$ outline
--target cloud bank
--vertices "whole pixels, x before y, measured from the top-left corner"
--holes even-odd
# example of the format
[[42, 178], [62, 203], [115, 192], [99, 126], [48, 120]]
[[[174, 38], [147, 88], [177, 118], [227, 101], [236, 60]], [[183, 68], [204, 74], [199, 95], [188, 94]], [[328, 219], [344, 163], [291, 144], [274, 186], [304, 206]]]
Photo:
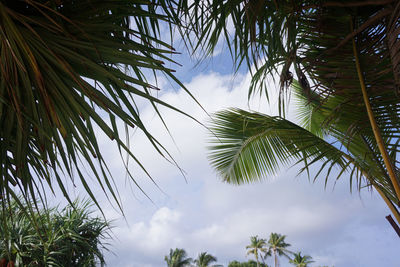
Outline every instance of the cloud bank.
[[[164, 259], [170, 248], [184, 248], [192, 258], [205, 251], [217, 256], [218, 262], [226, 266], [230, 260], [247, 260], [245, 248], [249, 243], [249, 236], [256, 235], [267, 238], [272, 231], [287, 235], [287, 242], [292, 244], [293, 249], [312, 256], [317, 265], [354, 266], [400, 266], [400, 261], [398, 257], [399, 245], [397, 237], [384, 218], [389, 212], [377, 195], [367, 192], [350, 194], [348, 183], [344, 175], [333, 190], [331, 182], [325, 190], [322, 180], [311, 184], [305, 175], [296, 176], [298, 168], [283, 169], [279, 174], [265, 182], [241, 186], [233, 186], [222, 183], [207, 162], [206, 140], [209, 133], [205, 127], [184, 116], [163, 108], [161, 110], [173, 140], [150, 106], [142, 112], [143, 121], [154, 135], [169, 151], [185, 172], [185, 178], [176, 166], [169, 163], [151, 149], [145, 137], [139, 132], [132, 134], [132, 150], [151, 173], [157, 185], [153, 184], [140, 169], [132, 165], [131, 169], [138, 183], [151, 200], [144, 196], [139, 189], [127, 182], [119, 154], [106, 138], [100, 140], [115, 178], [124, 207], [125, 219], [109, 205], [105, 198], [101, 201], [108, 219], [114, 219], [113, 240], [111, 240], [111, 252], [107, 254], [108, 266], [166, 266]], [[159, 97], [163, 100], [177, 106], [203, 123], [211, 119], [202, 107], [209, 113], [228, 107], [241, 107], [271, 114], [276, 110], [274, 102], [267, 104], [265, 99], [256, 98], [247, 102], [247, 90], [250, 79], [249, 75], [239, 75], [235, 77], [210, 72], [197, 75], [186, 85], [202, 105], [198, 106], [185, 92], [169, 90]], [[288, 266], [287, 262], [282, 259], [282, 266]]]

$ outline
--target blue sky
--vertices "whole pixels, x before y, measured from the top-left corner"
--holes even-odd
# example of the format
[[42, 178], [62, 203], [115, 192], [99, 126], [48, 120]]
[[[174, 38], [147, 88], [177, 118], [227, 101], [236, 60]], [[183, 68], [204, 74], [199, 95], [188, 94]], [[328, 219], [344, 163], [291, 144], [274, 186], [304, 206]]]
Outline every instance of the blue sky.
[[[206, 251], [216, 256], [219, 263], [226, 265], [233, 260], [248, 261], [245, 248], [251, 235], [267, 238], [272, 231], [287, 235], [287, 242], [292, 244], [292, 249], [312, 256], [315, 262], [312, 266], [400, 266], [398, 237], [384, 217], [390, 212], [375, 192], [349, 193], [349, 182], [345, 174], [336, 184], [332, 180], [325, 189], [322, 179], [310, 184], [305, 174], [297, 177], [298, 167], [283, 167], [281, 172], [262, 183], [239, 186], [234, 186], [222, 183], [209, 165], [207, 159], [206, 141], [209, 134], [205, 128], [189, 118], [166, 109], [161, 109], [171, 133], [171, 138], [151, 107], [146, 102], [139, 102], [142, 117], [153, 134], [163, 143], [187, 175], [182, 176], [178, 168], [157, 155], [141, 132], [130, 132], [132, 150], [148, 169], [159, 187], [155, 186], [134, 163], [130, 168], [142, 188], [149, 196], [151, 201], [126, 179], [126, 174], [117, 149], [106, 137], [99, 135], [99, 140], [117, 184], [125, 213], [125, 217], [112, 207], [99, 190], [97, 195], [108, 219], [113, 220], [114, 228], [107, 260], [108, 266], [166, 266], [164, 259], [170, 248], [184, 248], [190, 257], [195, 257], [201, 252]], [[234, 76], [232, 63], [225, 49], [221, 49], [221, 53], [198, 66], [185, 54], [175, 58], [184, 67], [174, 66], [177, 75], [196, 98], [209, 113], [228, 107], [238, 107], [276, 115], [276, 100], [266, 104], [265, 99], [254, 98], [248, 101], [247, 94], [250, 77], [244, 67]], [[204, 123], [211, 118], [182, 90], [160, 76], [158, 80], [161, 91], [158, 95], [161, 99], [180, 108]], [[79, 187], [72, 190], [75, 195], [83, 195]], [[275, 86], [271, 85], [271, 97], [276, 96]], [[289, 266], [286, 260], [281, 259], [281, 266]], [[294, 120], [293, 113], [289, 112], [289, 118]]]

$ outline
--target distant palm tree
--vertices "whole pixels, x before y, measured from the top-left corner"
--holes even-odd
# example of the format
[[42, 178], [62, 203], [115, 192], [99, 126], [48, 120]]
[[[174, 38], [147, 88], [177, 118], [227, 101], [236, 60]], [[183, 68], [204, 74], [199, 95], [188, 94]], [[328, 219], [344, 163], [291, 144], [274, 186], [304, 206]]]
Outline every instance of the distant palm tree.
[[257, 263], [257, 267], [260, 267], [259, 258], [260, 254], [263, 253], [268, 253], [268, 252], [265, 246], [266, 246], [266, 240], [264, 239], [259, 239], [257, 235], [255, 236], [250, 237], [251, 244], [247, 246], [246, 247], [247, 250], [248, 248], [247, 255], [252, 254], [253, 254], [255, 258]]
[[187, 254], [185, 250], [183, 249], [176, 248], [175, 250], [171, 249], [170, 250], [169, 256], [165, 256], [165, 258], [164, 258], [167, 263], [167, 266], [170, 267], [183, 267], [190, 266], [192, 259], [187, 257]]
[[308, 255], [301, 256], [301, 252], [299, 252], [294, 254], [294, 258], [289, 260], [290, 263], [297, 267], [306, 267], [311, 263], [315, 261], [312, 261], [312, 257]]
[[279, 266], [278, 258], [278, 254], [280, 256], [284, 256], [290, 259], [289, 254], [293, 253], [286, 248], [290, 246], [290, 244], [284, 242], [286, 237], [287, 236], [275, 233], [271, 233], [268, 242], [268, 249], [269, 253], [272, 253], [274, 257], [274, 266], [277, 267]]
[[222, 265], [218, 265], [216, 264], [212, 265], [210, 264], [217, 261], [217, 258], [206, 252], [203, 252], [199, 254], [198, 258], [194, 260], [195, 266], [196, 267], [222, 267]]

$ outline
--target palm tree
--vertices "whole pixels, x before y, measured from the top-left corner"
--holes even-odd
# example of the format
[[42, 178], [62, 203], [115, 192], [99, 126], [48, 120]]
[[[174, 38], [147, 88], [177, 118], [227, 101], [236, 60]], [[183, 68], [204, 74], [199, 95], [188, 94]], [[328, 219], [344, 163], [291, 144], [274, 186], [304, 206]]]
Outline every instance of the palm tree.
[[266, 244], [266, 240], [261, 238], [260, 240], [257, 235], [255, 236], [251, 236], [250, 239], [251, 242], [250, 245], [246, 246], [247, 251], [247, 255], [252, 254], [253, 254], [255, 258], [257, 263], [257, 267], [261, 266], [260, 265], [259, 258], [261, 255], [261, 253], [267, 253], [267, 250], [265, 246]]
[[[255, 64], [249, 95], [258, 92], [268, 94], [267, 79], [271, 74], [278, 74], [281, 90], [279, 96], [280, 116], [276, 117], [234, 109], [218, 112], [212, 122], [213, 142], [211, 149], [211, 162], [225, 182], [240, 184], [262, 179], [277, 171], [281, 166], [295, 162], [304, 164], [303, 170], [309, 171], [309, 167], [318, 162], [323, 162], [316, 174], [315, 179], [325, 170], [328, 179], [334, 166], [339, 168], [337, 178], [349, 172], [349, 181], [360, 189], [365, 187], [374, 188], [380, 195], [400, 223], [400, 215], [396, 207], [400, 201], [399, 161], [397, 157], [400, 150], [399, 136], [400, 132], [400, 41], [397, 33], [400, 28], [398, 23], [400, 2], [392, 0], [384, 1], [345, 2], [337, 1], [261, 1], [223, 1], [212, 5], [207, 1], [197, 1], [183, 9], [190, 29], [198, 36], [197, 48], [211, 54], [220, 37], [225, 38], [238, 67], [244, 62], [251, 66]], [[296, 86], [307, 103], [300, 108], [302, 123], [298, 125], [284, 119], [289, 93]], [[228, 32], [228, 19], [234, 23], [234, 33]], [[296, 77], [298, 83], [292, 87]]]
[[222, 267], [222, 265], [212, 265], [210, 264], [217, 261], [217, 258], [206, 252], [203, 252], [199, 254], [197, 259], [194, 260], [195, 266], [198, 267]]
[[191, 265], [192, 259], [187, 257], [187, 254], [185, 250], [183, 249], [176, 248], [175, 250], [170, 249], [170, 251], [169, 256], [165, 256], [164, 260], [166, 261], [168, 267], [186, 267]]
[[285, 243], [285, 240], [286, 236], [284, 235], [279, 234], [275, 233], [271, 233], [268, 242], [268, 252], [274, 255], [274, 265], [275, 267], [279, 266], [278, 258], [278, 254], [280, 256], [284, 256], [288, 258], [290, 258], [289, 256], [292, 252], [287, 249], [290, 245], [291, 244]]
[[[169, 158], [169, 154], [147, 129], [141, 118], [136, 102], [141, 99], [151, 104], [155, 111], [162, 119], [159, 107], [163, 106], [181, 112], [154, 96], [158, 89], [156, 84], [148, 82], [149, 74], [161, 73], [182, 86], [165, 63], [172, 62], [173, 48], [161, 37], [160, 23], [171, 26], [179, 23], [174, 14], [174, 1], [166, 0], [135, 1], [127, 0], [108, 1], [96, 0], [69, 1], [61, 0], [1, 0], [0, 5], [0, 54], [0, 91], [0, 197], [6, 201], [18, 191], [35, 199], [46, 191], [41, 189], [43, 184], [53, 190], [58, 187], [69, 200], [63, 176], [80, 181], [90, 197], [98, 204], [86, 178], [81, 171], [83, 167], [89, 170], [107, 196], [119, 204], [117, 193], [98, 142], [98, 135], [107, 136], [118, 148], [127, 170], [129, 162], [124, 159], [126, 155], [148, 173], [135, 156], [129, 146], [129, 132], [120, 129], [139, 129], [145, 134], [154, 149], [164, 157]], [[133, 181], [134, 177], [127, 171]]]
[[[103, 251], [107, 249], [105, 241], [109, 236], [107, 233], [110, 227], [103, 219], [91, 216], [91, 206], [88, 201], [82, 201], [75, 200], [72, 205], [69, 205], [61, 210], [57, 208], [49, 208], [41, 209], [32, 215], [26, 213], [16, 201], [11, 202], [9, 206], [0, 211], [2, 222], [0, 226], [0, 263], [4, 265], [8, 263], [10, 267], [14, 262], [16, 266], [97, 266], [105, 266]], [[24, 208], [27, 209], [34, 203], [24, 203]]]
[[294, 254], [294, 258], [289, 260], [290, 263], [297, 267], [306, 267], [311, 263], [315, 261], [312, 261], [312, 257], [307, 255], [301, 256], [301, 252], [299, 252]]

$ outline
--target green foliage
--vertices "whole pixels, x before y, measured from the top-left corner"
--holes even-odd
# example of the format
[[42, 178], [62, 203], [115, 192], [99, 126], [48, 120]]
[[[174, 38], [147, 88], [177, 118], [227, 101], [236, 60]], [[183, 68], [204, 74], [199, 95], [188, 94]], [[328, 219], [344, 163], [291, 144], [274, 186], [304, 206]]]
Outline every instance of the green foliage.
[[[228, 267], [269, 267], [264, 261], [267, 257], [274, 255], [274, 266], [279, 266], [278, 256], [283, 256], [287, 258], [290, 263], [298, 267], [306, 267], [313, 262], [311, 256], [307, 255], [302, 256], [301, 252], [295, 253], [292, 252], [287, 249], [291, 245], [285, 242], [285, 237], [287, 236], [275, 233], [271, 233], [268, 240], [260, 238], [256, 235], [250, 237], [251, 244], [246, 247], [247, 251], [247, 255], [252, 254], [256, 257], [256, 261], [252, 260], [245, 262], [233, 261], [229, 262]], [[210, 263], [217, 261], [217, 258], [206, 252], [201, 252], [194, 261], [190, 258], [188, 258], [185, 250], [176, 248], [175, 250], [171, 249], [169, 255], [164, 257], [168, 267], [182, 267], [186, 266], [203, 267], [220, 267], [223, 265], [210, 265]], [[258, 258], [261, 258], [263, 262], [259, 262]], [[192, 261], [195, 265], [190, 265]]]
[[257, 181], [276, 173], [280, 164], [286, 165], [295, 160], [300, 163], [303, 163], [303, 157], [307, 156], [310, 160], [310, 165], [319, 159], [326, 159], [332, 166], [337, 165], [346, 167], [346, 162], [342, 152], [334, 146], [293, 123], [278, 117], [269, 116], [264, 114], [248, 112], [240, 109], [230, 109], [216, 113], [211, 128], [216, 137], [211, 140], [212, 143], [210, 157], [211, 163], [219, 172], [224, 181], [236, 184], [248, 183], [253, 181]]
[[203, 252], [198, 255], [197, 259], [194, 260], [195, 267], [222, 267], [222, 265], [212, 264], [212, 263], [217, 261], [217, 258], [214, 256], [205, 252]]
[[307, 255], [301, 256], [301, 252], [299, 252], [294, 254], [294, 258], [289, 260], [289, 262], [293, 265], [297, 267], [305, 267], [309, 266], [310, 262], [311, 263], [315, 261], [312, 261], [312, 257]]
[[[231, 261], [228, 265], [228, 267], [257, 267], [257, 262], [252, 260], [247, 261], [249, 262], [245, 262]], [[259, 267], [268, 267], [268, 265], [263, 263], [260, 263]]]
[[252, 254], [253, 254], [255, 258], [258, 265], [259, 265], [259, 258], [262, 258], [262, 253], [268, 253], [268, 251], [265, 246], [266, 244], [266, 240], [264, 239], [259, 239], [258, 236], [253, 236], [251, 237], [250, 238], [251, 244], [247, 246], [246, 247], [247, 251], [247, 255]]
[[171, 249], [169, 255], [165, 256], [164, 260], [166, 261], [168, 267], [189, 267], [191, 263], [193, 260], [192, 259], [187, 257], [187, 254], [185, 250], [183, 249], [176, 248], [175, 250]]
[[[262, 114], [235, 109], [230, 109], [216, 113], [212, 121], [211, 162], [224, 181], [238, 184], [261, 180], [278, 171], [282, 164], [301, 163], [307, 172], [315, 163], [319, 163], [314, 179], [325, 173], [325, 184], [332, 173], [336, 173], [336, 180], [347, 172], [351, 186], [356, 185], [357, 189], [368, 187], [376, 188], [400, 223], [400, 215], [393, 206], [400, 202], [398, 188], [400, 133], [400, 42], [398, 38], [400, 1], [373, 2], [317, 1], [267, 1], [223, 1], [213, 4], [209, 1], [195, 1], [185, 12], [199, 39], [200, 43], [197, 47], [206, 49], [211, 54], [219, 38], [223, 38], [229, 43], [232, 55], [238, 66], [245, 62], [250, 66], [256, 64], [249, 96], [256, 92], [268, 94], [268, 76], [278, 75], [281, 88], [279, 99], [280, 117], [273, 117]], [[303, 102], [299, 107], [301, 127], [284, 119], [288, 97], [295, 94]], [[228, 34], [228, 20], [233, 21], [234, 31]], [[370, 105], [373, 115], [366, 113]], [[372, 126], [375, 119], [378, 127]], [[332, 172], [335, 167], [340, 172]], [[362, 89], [365, 83], [366, 94]]]
[[271, 233], [267, 243], [269, 251], [271, 251], [275, 252], [280, 256], [284, 256], [289, 257], [289, 254], [293, 254], [286, 248], [292, 245], [285, 242], [286, 235], [282, 235], [277, 233]]
[[279, 266], [278, 256], [283, 256], [289, 259], [290, 259], [290, 255], [294, 253], [287, 249], [287, 247], [292, 246], [284, 241], [286, 237], [287, 236], [276, 233], [271, 233], [269, 237], [267, 245], [268, 245], [268, 254], [265, 255], [273, 255], [274, 257], [274, 265], [275, 267]]
[[[138, 129], [143, 132], [155, 150], [163, 156], [170, 157], [163, 147], [148, 131], [140, 116], [137, 101], [147, 101], [162, 118], [157, 107], [162, 106], [178, 111], [175, 107], [156, 98], [155, 94], [159, 89], [147, 79], [151, 73], [164, 75], [182, 86], [165, 63], [174, 63], [171, 59], [174, 49], [161, 39], [160, 22], [168, 27], [179, 23], [174, 14], [174, 1], [164, 0], [137, 1], [127, 0], [106, 1], [100, 0], [62, 1], [51, 0], [13, 1], [0, 0], [0, 7], [0, 196], [7, 201], [21, 191], [35, 200], [45, 191], [41, 189], [43, 184], [53, 190], [56, 185], [68, 199], [63, 175], [73, 180], [76, 175], [90, 196], [96, 203], [96, 197], [82, 172], [83, 168], [87, 168], [108, 197], [118, 203], [117, 193], [98, 142], [99, 134], [103, 134], [113, 140], [128, 171], [128, 160], [123, 159], [127, 156], [147, 173], [146, 169], [137, 159], [129, 146], [130, 129]], [[130, 178], [137, 185], [131, 173], [127, 171]]]
[[[57, 208], [46, 209], [42, 209], [29, 216], [14, 200], [4, 209], [0, 213], [2, 220], [0, 227], [0, 258], [10, 262], [14, 262], [16, 266], [96, 266], [105, 264], [103, 254], [105, 248], [105, 239], [109, 237], [107, 233], [110, 224], [97, 217], [92, 217], [89, 202], [84, 202], [74, 201], [73, 206], [69, 205], [61, 210]], [[23, 208], [27, 209], [34, 204], [29, 203]]]

